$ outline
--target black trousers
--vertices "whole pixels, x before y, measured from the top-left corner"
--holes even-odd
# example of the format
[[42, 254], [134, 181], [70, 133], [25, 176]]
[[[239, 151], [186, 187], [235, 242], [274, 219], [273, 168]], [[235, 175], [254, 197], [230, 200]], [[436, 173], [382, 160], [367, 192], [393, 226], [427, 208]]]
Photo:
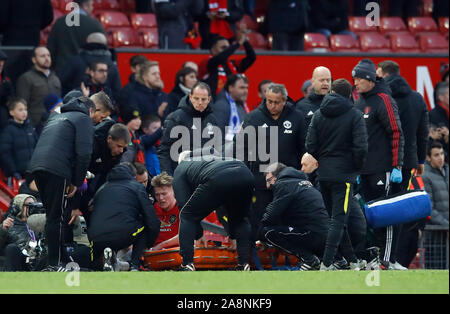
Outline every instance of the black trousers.
[[15, 244], [8, 244], [5, 249], [4, 251], [5, 255], [4, 267], [4, 271], [29, 271], [30, 269], [28, 265], [26, 263], [26, 257], [21, 251], [19, 247]]
[[326, 238], [326, 234], [317, 233], [307, 230], [303, 230], [295, 227], [285, 226], [266, 226], [261, 229], [261, 237], [267, 242], [285, 251], [290, 254], [294, 255], [308, 263], [313, 261], [315, 256], [322, 256], [325, 248]]
[[66, 210], [66, 204], [65, 191], [68, 183], [66, 179], [45, 171], [38, 171], [33, 174], [44, 208], [45, 206], [46, 212], [45, 237], [48, 245], [48, 264], [52, 266], [58, 266], [63, 259], [64, 250], [61, 249], [62, 247], [63, 225], [64, 215], [67, 215]]
[[180, 252], [182, 256], [184, 265], [193, 263], [194, 249], [194, 240], [202, 236], [200, 222], [218, 207], [222, 206], [227, 213], [230, 235], [231, 238], [236, 239], [238, 258], [239, 264], [249, 263], [250, 259], [251, 243], [251, 227], [248, 217], [253, 191], [253, 177], [250, 171], [245, 168], [235, 167], [231, 167], [215, 174], [213, 178], [205, 183], [198, 186], [188, 201], [181, 210], [180, 215], [180, 226], [179, 230]]
[[338, 183], [336, 182], [320, 181], [321, 190], [325, 205], [331, 218], [327, 238], [323, 260], [324, 265], [329, 267], [333, 262], [339, 247], [342, 254], [348, 262], [356, 262], [356, 256], [354, 253], [347, 227], [348, 218], [352, 207], [356, 206], [355, 200], [353, 197], [353, 184], [346, 182]]
[[273, 195], [271, 191], [266, 189], [255, 189], [252, 199], [252, 203], [249, 215], [252, 231], [252, 241], [254, 242], [259, 239], [259, 232], [262, 227], [260, 223], [267, 206], [271, 203], [273, 199]]

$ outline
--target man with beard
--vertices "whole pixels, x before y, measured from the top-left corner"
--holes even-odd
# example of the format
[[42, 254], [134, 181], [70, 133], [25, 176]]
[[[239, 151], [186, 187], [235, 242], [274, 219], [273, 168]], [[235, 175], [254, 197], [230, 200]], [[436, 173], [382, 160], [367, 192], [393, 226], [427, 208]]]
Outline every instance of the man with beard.
[[24, 99], [28, 104], [29, 117], [33, 126], [35, 126], [40, 123], [42, 115], [47, 111], [43, 101], [48, 94], [55, 94], [61, 97], [61, 84], [59, 79], [54, 72], [50, 70], [52, 63], [50, 52], [46, 47], [38, 47], [33, 50], [32, 60], [34, 67], [19, 77], [17, 84], [17, 96]]

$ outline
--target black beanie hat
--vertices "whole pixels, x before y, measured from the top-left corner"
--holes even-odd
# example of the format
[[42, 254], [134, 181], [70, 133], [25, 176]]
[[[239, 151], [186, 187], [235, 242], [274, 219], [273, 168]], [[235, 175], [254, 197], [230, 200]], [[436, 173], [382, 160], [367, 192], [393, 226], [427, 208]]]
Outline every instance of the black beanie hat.
[[125, 125], [132, 120], [136, 118], [140, 117], [140, 113], [138, 109], [133, 107], [129, 107], [131, 108], [128, 108], [122, 112], [121, 111], [121, 116], [122, 120]]
[[371, 81], [375, 82], [376, 80], [376, 69], [375, 65], [371, 60], [367, 59], [364, 59], [359, 61], [359, 62], [355, 67], [352, 72], [352, 77], [356, 77], [365, 79]]

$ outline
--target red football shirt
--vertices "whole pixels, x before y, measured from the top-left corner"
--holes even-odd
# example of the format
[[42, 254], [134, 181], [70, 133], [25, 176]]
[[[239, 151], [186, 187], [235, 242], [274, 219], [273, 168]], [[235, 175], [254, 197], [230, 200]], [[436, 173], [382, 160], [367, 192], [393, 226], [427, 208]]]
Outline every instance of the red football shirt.
[[161, 220], [160, 231], [159, 235], [154, 245], [156, 245], [173, 237], [178, 234], [179, 228], [179, 210], [176, 204], [171, 210], [167, 212], [161, 209], [158, 203], [155, 203], [154, 206], [157, 216]]

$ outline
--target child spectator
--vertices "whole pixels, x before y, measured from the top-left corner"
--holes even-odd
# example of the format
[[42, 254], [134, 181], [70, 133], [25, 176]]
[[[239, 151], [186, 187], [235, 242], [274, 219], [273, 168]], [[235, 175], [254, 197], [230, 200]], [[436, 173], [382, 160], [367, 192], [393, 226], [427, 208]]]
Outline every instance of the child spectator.
[[127, 149], [122, 156], [121, 162], [131, 162], [129, 163], [139, 162], [145, 164], [144, 149], [138, 136], [136, 133], [141, 127], [141, 119], [140, 112], [136, 109], [131, 108], [121, 113], [121, 117], [123, 122], [127, 127], [130, 133], [131, 140]]
[[63, 101], [57, 94], [51, 93], [46, 96], [44, 100], [44, 104], [46, 109], [46, 111], [42, 116], [40, 123], [36, 126], [36, 131], [39, 135], [42, 131], [42, 130], [53, 112], [60, 113], [60, 106], [62, 105]]
[[144, 134], [140, 138], [142, 144], [145, 150], [145, 163], [148, 171], [152, 177], [161, 174], [159, 160], [157, 154], [157, 147], [159, 146], [162, 135], [161, 120], [158, 116], [154, 115], [150, 115], [144, 117], [142, 122], [141, 129]]
[[30, 124], [28, 117], [27, 104], [25, 100], [17, 98], [14, 98], [8, 102], [9, 113], [12, 118], [8, 121], [8, 125], [5, 127], [0, 136], [0, 158], [2, 170], [7, 177], [14, 177], [20, 181], [26, 170], [37, 142], [38, 136], [35, 130]]

